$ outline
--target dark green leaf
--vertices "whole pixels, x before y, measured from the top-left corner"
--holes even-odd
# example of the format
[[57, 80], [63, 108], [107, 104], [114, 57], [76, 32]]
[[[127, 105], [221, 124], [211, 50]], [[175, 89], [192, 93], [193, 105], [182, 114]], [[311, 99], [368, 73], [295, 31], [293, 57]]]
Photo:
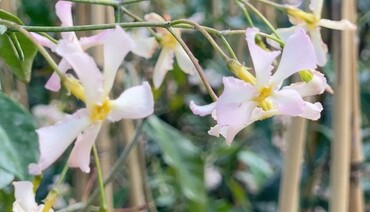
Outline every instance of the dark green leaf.
[[20, 33], [14, 32], [15, 36], [16, 36], [20, 46], [22, 53], [23, 51], [24, 58], [20, 57], [18, 52], [13, 49], [14, 44], [10, 41], [6, 35], [0, 36], [0, 57], [9, 67], [13, 74], [14, 73], [17, 78], [23, 81], [28, 82], [30, 81], [31, 73], [32, 66], [34, 58], [37, 52], [37, 48], [35, 46], [27, 37]]
[[158, 143], [162, 150], [166, 163], [172, 167], [175, 171], [183, 193], [188, 199], [198, 204], [198, 208], [203, 205], [205, 209], [206, 199], [206, 194], [204, 182], [204, 162], [201, 157], [199, 149], [194, 145], [176, 129], [154, 116], [152, 116], [148, 119], [148, 123], [145, 127], [146, 134]]
[[[17, 169], [14, 174], [20, 179], [23, 180], [29, 178], [28, 172], [27, 168], [29, 163], [35, 162], [37, 158], [38, 154], [38, 147], [37, 136], [35, 132], [35, 127], [34, 122], [32, 117], [20, 104], [13, 101], [13, 100], [1, 93], [0, 94], [0, 112], [1, 116], [0, 123], [0, 127], [4, 131], [10, 142], [10, 144], [14, 151], [15, 151], [16, 157], [8, 160], [13, 160], [15, 168]], [[2, 147], [0, 150], [0, 155], [2, 155], [6, 152], [11, 150]]]
[[[18, 177], [23, 175], [18, 171], [22, 169], [17, 158], [17, 153], [12, 144], [4, 129], [0, 126], [0, 147], [1, 145], [0, 152], [0, 167], [1, 171], [5, 172], [9, 172], [9, 178], [14, 175], [18, 176]], [[3, 178], [3, 174], [2, 177], [0, 178]], [[1, 186], [1, 181], [0, 184]]]
[[[13, 74], [14, 73], [17, 78], [23, 81], [28, 82], [30, 81], [31, 71], [33, 61], [35, 56], [37, 52], [37, 48], [27, 37], [20, 33], [16, 32], [12, 32], [8, 35], [4, 34], [0, 36], [0, 57], [9, 67]], [[0, 10], [0, 18], [14, 22], [18, 24], [23, 25], [22, 21], [17, 17], [3, 10]]]

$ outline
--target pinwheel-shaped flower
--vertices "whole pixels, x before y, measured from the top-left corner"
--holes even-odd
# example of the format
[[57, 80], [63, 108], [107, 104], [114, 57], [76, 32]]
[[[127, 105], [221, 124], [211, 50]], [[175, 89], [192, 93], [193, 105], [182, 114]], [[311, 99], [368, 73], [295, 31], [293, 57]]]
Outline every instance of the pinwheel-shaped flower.
[[[94, 46], [101, 45], [105, 35], [112, 30], [105, 30], [97, 34], [89, 37], [81, 37], [79, 40], [74, 32], [62, 32], [61, 35], [62, 39], [58, 42], [64, 41], [62, 42], [68, 42], [75, 45], [77, 50], [81, 52], [89, 48]], [[64, 1], [58, 1], [55, 6], [56, 14], [61, 22], [61, 26], [66, 27], [73, 26], [72, 9], [72, 2]], [[48, 90], [55, 91], [59, 91], [61, 87], [60, 78], [56, 73], [53, 73], [50, 78], [47, 82], [45, 86]], [[36, 33], [31, 33], [38, 41], [43, 46], [51, 49], [51, 51], [55, 51], [58, 45], [54, 43], [47, 38], [40, 35]], [[64, 73], [68, 70], [72, 68], [70, 64], [66, 60], [62, 58], [58, 66], [61, 72]]]
[[[259, 47], [255, 42], [255, 36], [259, 29], [253, 28], [249, 28], [246, 32], [247, 42], [252, 59], [256, 76], [255, 83], [250, 83], [231, 77], [226, 77], [223, 79], [224, 87], [224, 91], [217, 101], [209, 105], [203, 106], [197, 106], [193, 101], [189, 104], [194, 114], [203, 116], [211, 113], [217, 124], [208, 133], [218, 137], [220, 134], [225, 137], [228, 144], [230, 144], [238, 132], [255, 121], [270, 117], [274, 115], [281, 115], [298, 116], [314, 120], [319, 119], [322, 108], [320, 103], [313, 104], [303, 100], [303, 97], [314, 95], [324, 92], [326, 85], [326, 80], [321, 73], [311, 70], [316, 67], [316, 60], [314, 50], [309, 38], [302, 29], [297, 30], [287, 41], [278, 66], [276, 72], [272, 74], [272, 63], [280, 53], [279, 51], [267, 51]], [[313, 78], [308, 82], [295, 83], [288, 86], [282, 86], [283, 81], [295, 73], [302, 70], [306, 70], [312, 73]]]
[[327, 62], [327, 48], [326, 44], [322, 41], [321, 32], [321, 27], [325, 27], [330, 29], [341, 30], [355, 30], [356, 26], [347, 20], [345, 19], [338, 21], [334, 21], [326, 19], [321, 18], [322, 9], [323, 5], [323, 0], [311, 0], [309, 7], [312, 13], [308, 13], [296, 8], [292, 7], [287, 7], [287, 12], [290, 17], [290, 21], [297, 26], [295, 26], [288, 28], [283, 28], [277, 29], [277, 32], [281, 37], [284, 41], [298, 29], [296, 28], [303, 28], [307, 31], [310, 36], [314, 46], [315, 52], [317, 59], [317, 64], [320, 66], [324, 66]]
[[93, 145], [104, 120], [115, 121], [123, 119], [136, 119], [143, 118], [153, 113], [154, 104], [151, 89], [148, 83], [144, 81], [143, 85], [130, 88], [124, 92], [116, 100], [110, 100], [108, 95], [112, 87], [117, 70], [126, 54], [134, 47], [133, 41], [118, 25], [115, 29], [108, 32], [103, 41], [104, 45], [104, 73], [102, 74], [99, 70], [93, 59], [85, 53], [80, 51], [76, 45], [66, 41], [61, 40], [56, 48], [56, 52], [64, 58], [73, 68], [81, 82], [82, 86], [71, 87], [70, 89], [82, 89], [71, 93], [82, 93], [81, 95], [86, 104], [86, 108], [81, 109], [52, 126], [44, 127], [37, 130], [39, 138], [40, 159], [37, 164], [30, 164], [29, 171], [32, 174], [39, 174], [57, 160], [71, 143], [77, 138], [68, 161], [70, 167], [78, 167], [85, 172], [89, 172], [90, 152]]
[[[35, 195], [33, 192], [33, 186], [31, 182], [27, 181], [20, 181], [16, 182], [13, 182], [15, 193], [14, 191], [15, 196], [15, 200], [13, 204], [13, 212], [42, 212], [44, 207], [44, 205], [38, 205], [35, 200]], [[52, 208], [49, 212], [53, 212]]]
[[[159, 36], [161, 40], [160, 45], [162, 48], [157, 62], [154, 68], [153, 75], [153, 83], [155, 88], [159, 88], [163, 81], [167, 72], [173, 69], [173, 59], [176, 55], [176, 59], [179, 66], [184, 72], [188, 74], [192, 74], [196, 71], [195, 67], [186, 53], [182, 47], [171, 33], [164, 29], [159, 28], [157, 31]], [[146, 14], [145, 19], [152, 22], [163, 22], [167, 21], [157, 14], [151, 13], [147, 15]], [[182, 33], [179, 29], [174, 29], [175, 33], [179, 35]]]

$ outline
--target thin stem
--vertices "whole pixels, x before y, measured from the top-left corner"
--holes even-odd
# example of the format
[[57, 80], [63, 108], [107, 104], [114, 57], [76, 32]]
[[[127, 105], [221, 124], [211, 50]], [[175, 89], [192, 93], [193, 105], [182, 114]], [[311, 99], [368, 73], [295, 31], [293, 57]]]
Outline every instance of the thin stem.
[[284, 48], [285, 44], [282, 40], [274, 36], [261, 32], [258, 33], [258, 34], [263, 37], [273, 40], [278, 43], [279, 43], [280, 47], [283, 48]]
[[[139, 125], [136, 130], [134, 137], [132, 140], [124, 150], [114, 164], [111, 169], [111, 170], [104, 181], [104, 186], [111, 182], [111, 179], [112, 181], [114, 175], [122, 168], [122, 163], [124, 163], [133, 149], [137, 146], [140, 140], [139, 139], [140, 135], [141, 135], [144, 122], [144, 119]], [[93, 201], [96, 197], [98, 195], [99, 189], [95, 188], [84, 207], [84, 211], [88, 211], [87, 210], [92, 203]]]
[[241, 2], [239, 1], [241, 0], [236, 0], [237, 5], [240, 7], [244, 15], [245, 16], [247, 21], [251, 27], [254, 27], [254, 24], [251, 18], [247, 9], [243, 3]]
[[229, 43], [226, 39], [225, 36], [221, 35], [220, 37], [226, 48], [229, 53], [233, 59], [237, 60], [238, 61], [237, 57], [235, 53]]
[[283, 10], [286, 9], [286, 6], [273, 2], [266, 0], [255, 0], [258, 1], [266, 5], [272, 6], [273, 7], [277, 9]]
[[202, 69], [197, 60], [192, 53], [185, 43], [177, 33], [175, 33], [173, 29], [170, 27], [168, 30], [180, 44], [191, 60], [195, 67], [201, 79], [213, 101], [216, 101], [218, 98], [206, 78]]
[[103, 178], [100, 163], [99, 157], [96, 146], [94, 143], [93, 148], [93, 152], [95, 161], [96, 169], [97, 167], [98, 181], [99, 186], [101, 201], [101, 207], [100, 207], [102, 212], [104, 212], [108, 211], [106, 202], [105, 193]]
[[274, 27], [271, 23], [271, 22], [267, 20], [265, 16], [257, 9], [251, 4], [247, 1], [243, 0], [243, 3], [247, 6], [262, 19], [262, 20], [270, 29], [277, 38], [281, 39], [281, 38], [277, 32], [276, 31]]
[[[130, 11], [126, 8], [123, 6], [121, 6], [121, 11], [123, 12], [132, 18], [136, 21], [144, 21], [144, 19], [143, 19]], [[160, 42], [160, 38], [154, 30], [150, 28], [147, 28], [147, 29], [155, 39], [159, 42]]]
[[120, 0], [121, 1], [116, 1], [98, 0], [64, 0], [67, 1], [78, 3], [94, 4], [107, 6], [118, 7], [121, 5], [129, 4], [145, 1], [147, 0], [128, 0], [124, 1]]
[[69, 163], [66, 163], [59, 177], [57, 182], [54, 187], [50, 190], [45, 200], [45, 204], [43, 209], [42, 212], [49, 212], [50, 210], [53, 206], [56, 200], [58, 195], [59, 195], [59, 189], [64, 180], [68, 170], [69, 169], [68, 164]]
[[188, 20], [182, 19], [181, 20], [177, 20], [172, 22], [172, 26], [177, 24], [178, 23], [183, 23], [188, 24], [192, 26], [197, 30], [203, 34], [205, 38], [209, 41], [212, 46], [220, 55], [225, 61], [229, 61], [230, 59], [222, 50], [214, 40], [212, 37], [203, 27], [196, 23]]

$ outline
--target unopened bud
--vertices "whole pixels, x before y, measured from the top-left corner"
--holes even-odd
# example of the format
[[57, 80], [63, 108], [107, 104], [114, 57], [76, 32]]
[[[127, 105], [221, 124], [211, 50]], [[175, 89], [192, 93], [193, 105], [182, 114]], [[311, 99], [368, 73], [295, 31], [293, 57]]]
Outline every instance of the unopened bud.
[[68, 92], [73, 94], [74, 96], [83, 101], [85, 101], [84, 89], [78, 80], [71, 75], [65, 75], [67, 76], [63, 79], [63, 83]]
[[235, 74], [238, 78], [248, 83], [255, 85], [256, 83], [256, 79], [248, 70], [248, 68], [242, 65], [238, 62], [237, 61], [232, 59], [227, 62], [227, 66], [229, 70]]
[[307, 83], [311, 81], [313, 78], [313, 73], [311, 71], [307, 70], [303, 70], [299, 71], [300, 78], [305, 82]]

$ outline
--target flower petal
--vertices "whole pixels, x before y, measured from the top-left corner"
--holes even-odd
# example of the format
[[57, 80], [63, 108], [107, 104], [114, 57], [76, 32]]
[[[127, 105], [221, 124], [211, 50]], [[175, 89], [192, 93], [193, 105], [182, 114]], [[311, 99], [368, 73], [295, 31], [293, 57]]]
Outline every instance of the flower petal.
[[177, 63], [181, 69], [183, 71], [188, 74], [192, 75], [192, 74], [196, 73], [196, 69], [193, 63], [190, 58], [186, 53], [182, 46], [178, 44], [176, 47], [175, 52], [176, 59]]
[[317, 71], [313, 71], [312, 74], [313, 74], [313, 78], [308, 82], [302, 82], [294, 83], [288, 86], [283, 88], [284, 89], [286, 88], [293, 89], [299, 93], [301, 97], [314, 96], [312, 95], [322, 94], [328, 86], [325, 76], [321, 73]]
[[103, 90], [103, 76], [99, 70], [93, 58], [83, 52], [77, 51], [75, 45], [64, 41], [60, 41], [56, 50], [56, 52], [64, 58], [72, 66], [74, 70], [77, 74], [84, 88], [84, 92], [86, 99], [86, 104], [90, 112], [91, 107], [96, 104], [101, 104], [103, 100], [104, 95]]
[[[72, 9], [72, 2], [64, 1], [58, 1], [55, 6], [56, 11], [56, 15], [57, 15], [61, 22], [61, 26], [66, 27], [73, 26]], [[77, 38], [75, 32], [62, 32], [61, 34], [62, 38], [70, 42], [77, 42]]]
[[[277, 34], [278, 34], [283, 42], [286, 42], [290, 36], [292, 36], [296, 30], [300, 28], [300, 26], [291, 26], [293, 27], [284, 28], [280, 28], [276, 29]], [[271, 39], [266, 39], [267, 43], [273, 47], [278, 49], [282, 49], [281, 48], [280, 44], [275, 41]], [[275, 36], [276, 37], [273, 33], [271, 36]]]
[[320, 19], [322, 11], [323, 4], [323, 0], [311, 0], [309, 7], [310, 9], [317, 18]]
[[190, 108], [191, 110], [195, 115], [204, 116], [212, 114], [212, 113], [215, 109], [217, 101], [207, 105], [200, 106], [196, 104], [192, 101], [190, 103]]
[[135, 46], [135, 44], [128, 34], [120, 27], [116, 26], [115, 30], [111, 31], [104, 37], [104, 94], [107, 95], [110, 91], [112, 87], [118, 68], [121, 64], [124, 58], [130, 50], [131, 51]]
[[322, 66], [324, 66], [327, 62], [327, 54], [328, 50], [327, 46], [323, 41], [321, 36], [321, 32], [320, 28], [315, 28], [317, 29], [311, 30], [309, 32], [310, 36], [313, 44], [316, 57], [317, 61], [317, 65]]
[[173, 63], [174, 51], [169, 48], [163, 48], [160, 53], [159, 57], [153, 71], [153, 83], [155, 88], [158, 89], [162, 83], [164, 79], [167, 72], [173, 69]]
[[19, 181], [17, 182], [13, 182], [14, 187], [14, 191], [15, 201], [13, 204], [13, 211], [18, 212], [32, 212], [37, 211], [38, 207], [38, 206], [35, 200], [35, 195], [33, 191], [33, 185], [31, 182], [27, 181]]
[[95, 122], [97, 123], [91, 125], [78, 135], [77, 139], [69, 157], [68, 161], [68, 165], [71, 167], [76, 167], [80, 168], [82, 172], [89, 173], [90, 171], [90, 166], [89, 168], [90, 160], [90, 155], [92, 147], [100, 131], [101, 125], [102, 127], [102, 122]]
[[301, 96], [300, 96], [298, 92], [292, 89], [282, 89], [284, 90], [275, 91], [271, 98], [273, 101], [277, 106], [280, 113], [283, 114], [291, 116], [297, 116], [302, 113], [305, 107], [305, 103]]
[[108, 30], [104, 30], [95, 35], [87, 37], [82, 37], [79, 39], [79, 43], [83, 50], [89, 49], [90, 48], [94, 46], [102, 45], [105, 37], [110, 31], [114, 31], [111, 29], [106, 29]]
[[271, 74], [271, 70], [273, 69], [272, 63], [275, 59], [280, 53], [280, 51], [267, 51], [256, 45], [255, 40], [256, 34], [260, 31], [256, 28], [248, 28], [246, 31], [246, 41], [247, 39], [248, 46], [254, 67], [256, 75], [257, 82], [257, 86], [260, 87], [266, 85], [268, 85]]
[[302, 28], [296, 31], [287, 41], [283, 51], [279, 66], [277, 70], [272, 77], [272, 80], [277, 86], [281, 84], [283, 80], [287, 78], [298, 71], [308, 69], [312, 69], [316, 68], [316, 58], [313, 46], [310, 39]]
[[230, 145], [234, 139], [237, 133], [247, 126], [239, 126], [240, 128], [228, 126], [224, 126], [216, 125], [215, 126], [211, 128], [208, 132], [208, 134], [217, 137], [219, 137], [220, 133], [225, 139], [227, 144]]
[[132, 87], [123, 92], [119, 97], [115, 100], [110, 101], [111, 105], [111, 111], [107, 118], [112, 121], [117, 121], [123, 119], [138, 119], [146, 117], [152, 114], [154, 110], [154, 104], [152, 92], [150, 86], [148, 82], [144, 82], [143, 85]]
[[323, 109], [322, 104], [318, 102], [314, 103], [314, 104], [309, 102], [305, 102], [305, 104], [304, 111], [298, 116], [312, 120], [318, 120], [320, 118], [321, 114], [320, 114]]
[[[136, 45], [136, 47], [132, 49], [132, 52], [137, 55], [143, 57], [147, 59], [151, 58], [155, 50], [158, 46], [158, 43], [154, 37], [149, 37], [141, 35], [133, 35], [135, 36], [131, 36]], [[138, 34], [140, 33], [135, 33]]]
[[41, 45], [50, 49], [53, 51], [55, 51], [55, 49], [57, 45], [57, 44], [54, 43], [45, 37], [40, 35], [36, 33], [30, 32], [30, 33]]
[[[60, 77], [54, 72], [49, 79], [45, 85], [45, 88], [51, 91], [52, 91], [56, 92], [60, 90], [61, 86]], [[58, 65], [59, 69], [61, 72], [62, 73], [66, 73], [68, 69], [71, 69], [71, 67], [66, 60], [62, 58], [62, 59]]]
[[356, 25], [355, 25], [348, 20], [347, 19], [343, 19], [339, 21], [334, 21], [326, 19], [320, 19], [319, 24], [320, 26], [332, 29], [339, 30], [355, 30], [357, 29]]
[[29, 173], [33, 175], [38, 175], [47, 168], [58, 159], [78, 135], [82, 131], [90, 124], [90, 121], [86, 109], [81, 109], [72, 115], [67, 117], [54, 125], [46, 127], [41, 128], [36, 131], [39, 137], [39, 143], [40, 157], [38, 163], [29, 165]]
[[253, 111], [258, 104], [251, 99], [256, 96], [257, 92], [256, 88], [250, 84], [244, 82], [240, 80], [236, 79], [232, 77], [224, 77], [224, 84], [225, 88], [224, 91], [217, 101], [216, 108], [217, 124], [223, 129], [219, 132], [224, 135], [227, 140], [234, 137], [236, 134], [238, 132], [250, 123], [250, 119]]

